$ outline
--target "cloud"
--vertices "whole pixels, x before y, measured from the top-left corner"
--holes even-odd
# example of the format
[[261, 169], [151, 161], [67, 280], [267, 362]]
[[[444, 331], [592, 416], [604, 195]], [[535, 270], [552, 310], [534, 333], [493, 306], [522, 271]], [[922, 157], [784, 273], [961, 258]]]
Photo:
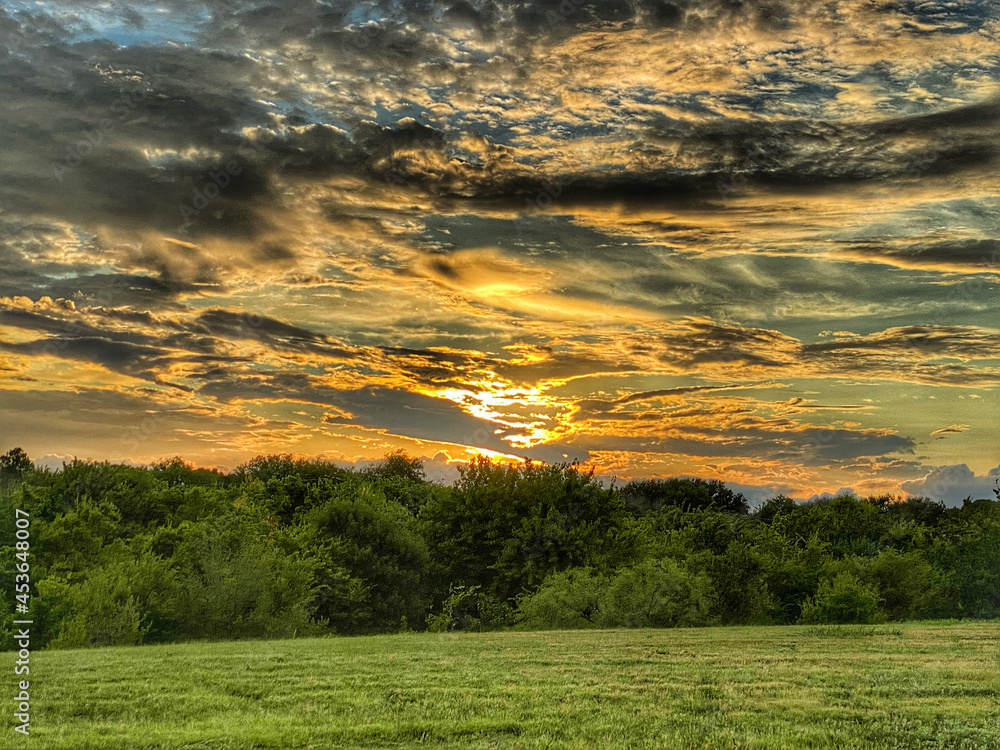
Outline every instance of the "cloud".
[[943, 436], [947, 434], [964, 432], [969, 429], [969, 425], [951, 425], [951, 426], [935, 430], [930, 433], [933, 436]]
[[[125, 375], [194, 394], [217, 405], [297, 403], [328, 407], [327, 425], [357, 425], [405, 438], [470, 445], [501, 453], [559, 460], [605, 451], [685, 455], [692, 458], [769, 456], [770, 460], [807, 466], [846, 465], [860, 457], [913, 452], [913, 440], [888, 431], [841, 423], [828, 427], [807, 422], [801, 416], [823, 411], [856, 412], [874, 408], [864, 404], [821, 404], [799, 397], [777, 402], [737, 396], [739, 391], [764, 391], [782, 385], [773, 381], [737, 381], [762, 374], [814, 377], [804, 345], [775, 331], [722, 326], [702, 320], [687, 320], [653, 338], [623, 337], [591, 347], [580, 342], [561, 352], [552, 347], [513, 346], [503, 358], [473, 351], [349, 345], [324, 334], [268, 316], [211, 308], [189, 315], [155, 315], [109, 308], [76, 310], [62, 301], [10, 300], [0, 322], [23, 331], [43, 331], [47, 337], [0, 343], [10, 354], [90, 362]], [[549, 396], [549, 390], [578, 378], [658, 372], [665, 375], [736, 376], [737, 382], [628, 391], [614, 398]], [[933, 359], [943, 352], [988, 357], [992, 339], [966, 329], [934, 331], [924, 354]], [[873, 339], [841, 334], [836, 341], [865, 351], [885, 347], [899, 336], [892, 331]], [[837, 372], [871, 376], [866, 359], [856, 356]]]
[[921, 478], [902, 482], [901, 486], [904, 491], [913, 495], [929, 497], [942, 502], [949, 506], [961, 505], [962, 500], [968, 497], [975, 499], [994, 499], [994, 490], [1000, 477], [1000, 467], [992, 469], [984, 476], [977, 475], [965, 464], [938, 466]]
[[209, 334], [224, 339], [251, 339], [271, 348], [316, 354], [327, 359], [352, 359], [359, 352], [329, 337], [255, 312], [238, 312], [215, 308], [200, 313], [190, 325], [191, 332]]
[[992, 239], [957, 239], [945, 242], [887, 243], [883, 241], [874, 241], [859, 244], [852, 248], [841, 251], [842, 255], [868, 261], [879, 262], [903, 268], [938, 270], [960, 273], [1000, 272], [1000, 241]]
[[644, 435], [573, 438], [573, 444], [592, 449], [612, 450], [645, 453], [678, 454], [693, 457], [751, 457], [765, 455], [772, 459], [787, 460], [796, 465], [829, 466], [844, 460], [899, 452], [910, 453], [915, 446], [913, 439], [876, 430], [860, 431], [814, 427], [796, 427], [791, 425], [763, 421], [759, 424], [740, 428], [715, 429], [700, 425], [675, 428], [673, 436]]
[[[178, 455], [197, 456], [201, 465], [217, 463], [219, 456], [231, 456], [242, 451], [252, 452], [258, 439], [277, 438], [283, 425], [265, 425], [258, 419], [205, 408], [195, 402], [168, 397], [149, 389], [130, 392], [101, 388], [78, 387], [72, 391], [54, 391], [36, 386], [14, 392], [0, 389], [0, 416], [9, 427], [5, 434], [11, 444], [20, 445], [32, 455], [46, 456], [45, 447], [54, 444], [53, 435], [59, 435], [57, 460], [69, 455], [83, 459], [122, 461], [127, 460], [150, 461], [163, 456]], [[51, 408], [55, 398], [61, 409]]]
[[[733, 2], [718, 0], [536, 0], [518, 4], [465, 0], [395, 3], [228, 1], [9, 5], [0, 10], [5, 125], [13, 140], [0, 169], [0, 386], [14, 394], [49, 389], [52, 412], [39, 417], [62, 442], [44, 451], [90, 450], [82, 432], [65, 428], [65, 413], [85, 423], [99, 410], [88, 400], [123, 398], [116, 425], [157, 405], [173, 415], [155, 440], [230, 457], [255, 445], [306, 446], [368, 457], [393, 446], [458, 446], [550, 458], [598, 456], [610, 466], [651, 474], [699, 469], [756, 487], [897, 481], [928, 427], [918, 418], [859, 402], [852, 385], [898, 394], [910, 387], [988, 391], [1000, 382], [1000, 331], [990, 326], [996, 287], [999, 29], [989, 4]], [[956, 427], [925, 450], [977, 450], [977, 432]], [[794, 397], [775, 400], [771, 388], [793, 388]], [[105, 429], [96, 427], [91, 447], [104, 445]]]
[[605, 417], [609, 414], [620, 411], [620, 407], [643, 402], [662, 400], [678, 400], [683, 402], [685, 396], [707, 392], [735, 390], [756, 387], [755, 385], [734, 385], [725, 385], [684, 386], [666, 389], [633, 393], [613, 400], [585, 399], [576, 402], [577, 412], [573, 417], [578, 420], [598, 416]]

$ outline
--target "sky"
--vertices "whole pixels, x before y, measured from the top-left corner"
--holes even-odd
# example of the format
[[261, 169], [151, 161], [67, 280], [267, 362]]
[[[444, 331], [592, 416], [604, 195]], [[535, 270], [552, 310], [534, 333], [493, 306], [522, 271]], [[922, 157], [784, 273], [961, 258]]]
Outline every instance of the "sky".
[[800, 499], [840, 491], [926, 495], [954, 504], [967, 496], [988, 497], [1000, 474], [1000, 1], [612, 0], [341, 2], [337, 0], [104, 2], [5, 1], [0, 17], [0, 449], [18, 446], [48, 465], [73, 457], [141, 462], [177, 455], [198, 465], [231, 468], [258, 454], [283, 453], [351, 462], [369, 461], [397, 448], [427, 459], [430, 476], [445, 477], [474, 455], [580, 462], [619, 479], [688, 475], [724, 480], [756, 500], [781, 492]]

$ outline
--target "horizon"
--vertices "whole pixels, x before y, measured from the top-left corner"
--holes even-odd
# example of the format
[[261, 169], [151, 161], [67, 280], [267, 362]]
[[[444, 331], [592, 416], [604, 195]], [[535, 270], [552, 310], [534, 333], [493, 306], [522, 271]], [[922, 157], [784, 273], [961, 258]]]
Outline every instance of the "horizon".
[[72, 456], [141, 464], [176, 455], [197, 466], [233, 468], [257, 455], [280, 454], [364, 464], [399, 449], [444, 475], [475, 456], [582, 463], [606, 477], [718, 479], [749, 497], [907, 494], [955, 504], [967, 496], [991, 498], [1000, 474], [1000, 227], [1000, 28], [995, 1], [946, 7], [845, 1], [831, 20], [822, 5], [634, 2], [378, 2], [138, 2], [125, 5], [14, 0], [0, 10], [6, 56], [0, 64], [6, 158], [0, 165], [0, 435], [41, 462]]
[[[399, 452], [394, 452], [377, 459], [360, 459], [352, 462], [344, 459], [288, 454], [257, 455], [249, 462], [232, 467], [199, 465], [185, 460], [179, 456], [163, 457], [152, 462], [136, 462], [129, 460], [115, 462], [88, 457], [46, 455], [30, 460], [35, 470], [58, 472], [73, 463], [118, 465], [130, 468], [150, 470], [165, 462], [180, 461], [189, 470], [214, 472], [222, 476], [230, 476], [259, 458], [277, 458], [300, 462], [329, 465], [352, 472], [360, 473], [377, 466]], [[995, 501], [991, 494], [1000, 499], [1000, 476], [996, 476], [992, 487], [978, 496], [972, 493], [960, 498], [953, 495], [939, 498], [905, 492], [861, 495], [846, 486], [833, 492], [814, 493], [807, 497], [798, 497], [770, 492], [757, 487], [719, 480], [729, 489], [744, 497], [751, 509], [758, 509], [770, 500], [785, 497], [800, 503], [812, 503], [847, 497], [862, 501], [889, 497], [894, 502], [905, 502], [913, 500], [932, 500], [948, 507], [959, 507], [968, 501], [986, 500]], [[404, 458], [420, 461], [426, 483], [450, 486], [460, 479], [462, 467], [470, 464], [472, 460], [450, 460], [443, 454], [427, 457], [412, 457], [403, 453]], [[588, 474], [604, 488], [624, 487], [627, 483], [651, 479], [596, 473], [596, 465], [563, 463], [554, 465], [569, 466], [580, 473]], [[528, 464], [549, 465], [544, 462], [528, 459], [499, 459], [482, 456], [492, 462], [516, 467]], [[650, 478], [654, 481], [681, 480], [714, 481], [710, 478], [691, 475], [676, 475]], [[971, 471], [963, 464], [962, 469]]]

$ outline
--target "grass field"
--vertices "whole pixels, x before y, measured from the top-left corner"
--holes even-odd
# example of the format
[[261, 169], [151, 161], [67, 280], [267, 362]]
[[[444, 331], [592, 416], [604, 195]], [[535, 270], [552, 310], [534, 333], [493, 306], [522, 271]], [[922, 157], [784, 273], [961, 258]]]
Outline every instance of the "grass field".
[[[915, 624], [883, 626], [797, 627], [420, 635], [157, 646], [37, 653], [32, 656], [32, 737], [26, 738], [7, 729], [0, 746], [63, 750], [95, 748], [691, 748], [922, 748], [1000, 748], [1000, 624]], [[13, 689], [12, 654], [2, 654], [2, 669]]]

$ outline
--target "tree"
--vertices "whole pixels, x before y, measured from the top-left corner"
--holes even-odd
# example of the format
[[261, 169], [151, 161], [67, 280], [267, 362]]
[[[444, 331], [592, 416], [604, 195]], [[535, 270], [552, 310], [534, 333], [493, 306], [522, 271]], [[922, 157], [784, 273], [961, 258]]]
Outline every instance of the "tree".
[[778, 495], [765, 501], [755, 514], [756, 519], [764, 523], [771, 523], [776, 516], [793, 512], [799, 506], [794, 500], [784, 495]]
[[422, 510], [419, 519], [437, 567], [448, 582], [477, 587], [500, 602], [513, 603], [516, 596], [540, 585], [549, 573], [573, 567], [591, 566], [608, 571], [632, 559], [632, 539], [629, 535], [629, 517], [619, 494], [603, 487], [591, 474], [585, 474], [572, 465], [544, 465], [528, 462], [517, 466], [495, 463], [481, 457], [460, 469], [460, 479], [450, 491], [435, 494]]
[[416, 520], [404, 507], [388, 499], [369, 481], [356, 476], [337, 485], [324, 481], [310, 489], [310, 512], [303, 517], [300, 537], [304, 551], [317, 561], [316, 583], [318, 587], [314, 601], [315, 616], [327, 620], [341, 632], [354, 633], [397, 631], [404, 617], [408, 623], [422, 622], [429, 602], [429, 553], [425, 542], [416, 529]]
[[876, 557], [853, 557], [834, 562], [828, 567], [827, 572], [845, 572], [854, 574], [862, 583], [874, 586], [879, 595], [880, 608], [889, 620], [900, 621], [938, 615], [947, 614], [947, 607], [943, 596], [946, 580], [944, 575], [933, 567], [920, 550], [901, 551], [893, 548], [883, 549]]
[[427, 480], [421, 459], [408, 456], [404, 450], [399, 449], [385, 455], [379, 462], [365, 469], [363, 473], [372, 476], [387, 478], [401, 478], [417, 484]]
[[151, 464], [150, 470], [153, 475], [170, 485], [196, 485], [215, 486], [221, 484], [226, 476], [213, 469], [198, 469], [178, 456], [157, 460]]
[[773, 615], [778, 622], [788, 624], [798, 621], [801, 615], [801, 609], [806, 600], [816, 592], [823, 569], [832, 557], [829, 543], [822, 541], [816, 533], [806, 538], [790, 536], [781, 527], [783, 516], [778, 518], [770, 525], [761, 524], [747, 528], [744, 536], [751, 544], [760, 561], [762, 584], [774, 598]]
[[75, 648], [101, 646], [136, 645], [146, 642], [176, 639], [177, 594], [176, 577], [168, 562], [146, 550], [132, 549], [120, 540], [107, 548], [101, 561], [73, 580], [63, 577], [47, 577], [38, 583], [39, 620], [44, 623], [43, 638], [56, 648]]
[[803, 504], [792, 511], [775, 517], [771, 524], [788, 537], [807, 539], [814, 535], [830, 545], [831, 550], [835, 556], [842, 557], [854, 554], [875, 555], [881, 547], [881, 541], [886, 532], [896, 520], [887, 513], [883, 513], [877, 505], [861, 501], [849, 494], [830, 499]]
[[247, 638], [271, 636], [289, 636], [307, 629], [310, 616], [309, 608], [313, 593], [314, 560], [283, 548], [270, 526], [256, 508], [231, 509], [225, 516], [194, 524], [187, 522], [181, 523], [182, 537], [175, 549], [172, 562], [177, 572], [179, 595], [179, 627], [184, 636], [196, 638]]
[[5, 481], [19, 480], [23, 477], [25, 473], [33, 469], [33, 464], [24, 450], [17, 447], [0, 456], [0, 481], [7, 480]]
[[429, 500], [438, 487], [427, 482], [422, 459], [409, 457], [402, 449], [386, 454], [381, 461], [364, 469], [361, 474], [375, 483], [387, 498], [398, 502], [409, 510], [414, 516], [418, 515], [421, 509]]
[[251, 477], [266, 483], [273, 478], [283, 478], [296, 475], [306, 484], [314, 484], [324, 479], [336, 481], [343, 479], [350, 475], [349, 471], [327, 461], [298, 459], [287, 453], [277, 455], [258, 456], [248, 462], [237, 467], [230, 475], [230, 480], [238, 485]]
[[621, 491], [629, 510], [639, 515], [658, 510], [667, 505], [677, 507], [687, 511], [710, 509], [730, 513], [745, 514], [749, 513], [749, 506], [743, 494], [731, 490], [718, 480], [707, 480], [696, 478], [671, 478], [659, 480], [645, 480], [629, 482]]
[[[967, 526], [958, 528], [938, 538], [927, 554], [937, 568], [943, 573], [950, 596], [953, 616], [980, 618], [994, 618], [1000, 616], [1000, 522], [982, 517], [986, 514], [968, 514]], [[961, 508], [957, 511], [965, 516], [970, 508]], [[994, 501], [989, 504], [1000, 509]]]
[[706, 572], [710, 577], [717, 595], [713, 610], [714, 618], [725, 624], [768, 624], [773, 622], [776, 614], [776, 601], [767, 584], [763, 550], [756, 548], [749, 539], [732, 543], [724, 552], [706, 556], [704, 563], [698, 564], [697, 557], [693, 555], [688, 559], [688, 566]]
[[891, 515], [928, 526], [935, 526], [946, 514], [947, 510], [943, 502], [937, 501], [927, 498], [914, 496], [907, 498], [902, 502], [889, 503], [885, 507], [886, 512]]
[[71, 577], [86, 573], [88, 569], [98, 564], [107, 547], [118, 537], [120, 531], [121, 515], [112, 503], [104, 501], [98, 504], [88, 498], [75, 508], [48, 522], [41, 521], [37, 524], [36, 543], [41, 559], [45, 561], [46, 572]]

